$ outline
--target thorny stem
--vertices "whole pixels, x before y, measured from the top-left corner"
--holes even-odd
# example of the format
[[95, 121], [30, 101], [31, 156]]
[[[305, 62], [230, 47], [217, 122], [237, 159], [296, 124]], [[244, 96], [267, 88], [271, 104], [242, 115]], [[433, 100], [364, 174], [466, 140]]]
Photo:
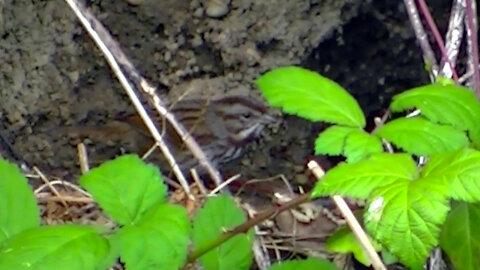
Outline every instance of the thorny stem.
[[456, 83], [458, 80], [458, 75], [457, 75], [449, 58], [442, 38], [440, 33], [435, 22], [434, 21], [424, 0], [417, 0], [420, 9], [423, 14], [427, 24], [429, 27], [433, 35], [439, 49], [440, 49], [442, 56], [443, 59], [451, 66], [453, 78]]
[[294, 208], [299, 205], [303, 203], [307, 202], [311, 200], [311, 192], [301, 195], [282, 205], [277, 207], [273, 207], [262, 212], [253, 218], [246, 221], [245, 223], [241, 224], [234, 228], [225, 232], [211, 242], [203, 246], [198, 248], [191, 253], [187, 261], [189, 263], [193, 263], [197, 259], [209, 251], [222, 244], [238, 234], [245, 233], [251, 228], [256, 225], [269, 218], [271, 218], [286, 210]]

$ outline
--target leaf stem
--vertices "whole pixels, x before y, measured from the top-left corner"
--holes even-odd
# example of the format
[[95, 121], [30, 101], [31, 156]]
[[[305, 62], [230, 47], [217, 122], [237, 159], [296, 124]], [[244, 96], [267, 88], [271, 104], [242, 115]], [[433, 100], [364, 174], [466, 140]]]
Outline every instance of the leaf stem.
[[224, 243], [233, 237], [241, 233], [246, 233], [249, 229], [267, 219], [273, 217], [282, 212], [286, 210], [294, 208], [299, 205], [303, 203], [307, 202], [311, 200], [311, 192], [308, 192], [299, 196], [280, 206], [270, 208], [262, 212], [253, 218], [248, 220], [234, 228], [223, 233], [217, 238], [211, 242], [205, 245], [194, 250], [190, 255], [187, 261], [189, 263], [193, 263], [197, 259], [206, 253]]

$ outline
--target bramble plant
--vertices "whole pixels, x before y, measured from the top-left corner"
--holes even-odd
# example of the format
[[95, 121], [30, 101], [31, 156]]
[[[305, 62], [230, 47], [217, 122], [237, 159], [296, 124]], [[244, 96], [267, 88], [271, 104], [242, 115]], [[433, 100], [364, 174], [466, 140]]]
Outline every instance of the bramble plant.
[[[356, 100], [338, 84], [311, 71], [296, 67], [285, 67], [268, 72], [258, 79], [257, 83], [267, 101], [273, 106], [282, 108], [287, 113], [294, 114], [314, 122], [321, 121], [334, 124], [319, 135], [315, 143], [315, 153], [346, 156], [346, 160], [327, 172], [323, 179], [317, 183], [312, 196], [342, 195], [367, 200], [367, 209], [364, 214], [364, 224], [371, 236], [403, 263], [412, 269], [422, 269], [430, 251], [438, 244], [446, 252], [457, 269], [479, 269], [480, 263], [476, 257], [480, 251], [480, 231], [477, 226], [480, 220], [480, 157], [480, 104], [469, 89], [457, 86], [445, 79], [433, 84], [412, 89], [395, 96], [390, 106], [391, 112], [402, 112], [412, 109], [419, 109], [420, 115], [395, 119], [369, 133], [364, 130], [366, 123], [365, 117]], [[385, 153], [381, 141], [385, 140], [405, 152]], [[424, 165], [416, 161], [418, 157], [425, 157], [427, 161]], [[355, 247], [346, 247], [353, 252]], [[345, 237], [335, 236], [343, 241]], [[330, 242], [330, 246], [339, 246]], [[451, 200], [457, 201], [450, 205]]]
[[[469, 90], [446, 81], [413, 89], [395, 96], [390, 108], [395, 113], [417, 108], [421, 111], [420, 115], [395, 119], [375, 129], [370, 133], [364, 130], [366, 123], [365, 117], [355, 99], [337, 84], [313, 72], [297, 67], [284, 67], [266, 73], [256, 82], [271, 105], [313, 121], [322, 121], [334, 124], [319, 135], [315, 143], [315, 153], [346, 156], [346, 161], [331, 169], [315, 187], [313, 197], [337, 194], [367, 200], [367, 209], [364, 214], [365, 226], [375, 240], [375, 248], [393, 254], [403, 263], [413, 269], [421, 269], [429, 253], [435, 246], [440, 245], [458, 269], [478, 269], [480, 263], [475, 258], [479, 251], [480, 232], [477, 227], [480, 218], [480, 162], [480, 152], [476, 150], [480, 145], [480, 104]], [[205, 270], [245, 270], [251, 268], [253, 233], [247, 225], [244, 233], [236, 233], [226, 236], [229, 230], [240, 224], [247, 224], [245, 215], [230, 197], [224, 195], [208, 198], [191, 222], [184, 207], [167, 203], [167, 189], [157, 168], [146, 164], [135, 155], [126, 155], [105, 163], [82, 176], [79, 181], [117, 226], [113, 231], [103, 227], [69, 224], [65, 225], [41, 226], [38, 207], [26, 179], [14, 165], [0, 159], [0, 270], [21, 269], [107, 269], [118, 259], [129, 269], [178, 269], [198, 259]], [[342, 228], [327, 241], [327, 247], [338, 252], [352, 252], [359, 261], [368, 265], [368, 260], [348, 230]], [[275, 264], [269, 270], [314, 269], [333, 270], [337, 268], [326, 260], [311, 258]], [[392, 143], [405, 153], [384, 153], [382, 140]], [[427, 159], [426, 164], [416, 162], [420, 156]], [[459, 239], [465, 242], [459, 246]], [[190, 244], [193, 251], [188, 253]]]
[[[146, 164], [135, 155], [126, 155], [105, 163], [82, 176], [79, 182], [88, 191], [103, 210], [117, 225], [113, 231], [102, 227], [70, 224], [65, 225], [41, 226], [39, 209], [25, 177], [20, 172], [16, 166], [0, 159], [0, 270], [25, 269], [64, 269], [77, 270], [107, 269], [119, 258], [128, 270], [178, 269], [198, 259], [206, 270], [248, 270], [252, 262], [252, 250], [253, 232], [238, 234], [227, 241], [218, 241], [224, 230], [245, 222], [246, 218], [243, 212], [235, 203], [231, 197], [224, 195], [208, 198], [203, 208], [198, 211], [192, 223], [188, 218], [186, 210], [180, 206], [166, 203], [167, 190], [156, 167]], [[272, 270], [286, 270], [294, 268], [336, 270], [335, 265], [317, 258], [304, 261], [294, 261], [290, 263], [272, 266]], [[194, 250], [187, 260], [187, 250], [192, 243]]]

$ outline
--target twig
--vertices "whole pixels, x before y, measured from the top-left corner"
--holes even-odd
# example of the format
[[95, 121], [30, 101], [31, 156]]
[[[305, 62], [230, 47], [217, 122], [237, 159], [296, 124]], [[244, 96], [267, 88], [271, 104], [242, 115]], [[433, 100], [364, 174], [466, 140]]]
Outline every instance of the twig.
[[208, 192], [205, 186], [201, 180], [197, 172], [193, 167], [190, 171], [193, 179], [197, 185], [200, 191], [204, 197], [206, 197], [208, 196]]
[[426, 22], [430, 29], [437, 44], [437, 46], [441, 52], [442, 56], [442, 60], [444, 59], [450, 66], [452, 70], [452, 75], [454, 80], [458, 82], [458, 75], [457, 75], [453, 65], [448, 57], [448, 55], [443, 40], [437, 27], [424, 0], [417, 0], [417, 2], [424, 17], [426, 21]]
[[80, 203], [90, 203], [94, 202], [93, 198], [87, 197], [83, 197], [67, 196], [63, 195], [62, 197], [55, 196], [43, 197], [37, 197], [37, 200], [40, 202], [56, 202], [60, 201], [60, 202], [64, 201]]
[[404, 0], [405, 7], [415, 34], [420, 46], [423, 53], [423, 58], [426, 65], [431, 66], [431, 75], [434, 79], [438, 74], [438, 70], [439, 70], [437, 62], [435, 56], [428, 40], [428, 37], [422, 24], [419, 16], [418, 11], [414, 2], [414, 0]]
[[[449, 22], [448, 28], [445, 41], [446, 45], [447, 56], [453, 66], [452, 68], [445, 60], [441, 60], [441, 72], [440, 76], [448, 78], [452, 78], [453, 73], [452, 72], [455, 67], [455, 65], [459, 52], [464, 32], [464, 27], [465, 9], [464, 0], [454, 0], [452, 5]], [[459, 78], [459, 83], [461, 83], [460, 80]]]
[[224, 182], [219, 185], [213, 190], [209, 193], [209, 196], [211, 196], [218, 192], [227, 186], [232, 182], [240, 178], [240, 174], [238, 174], [231, 177]]
[[84, 144], [83, 143], [79, 143], [77, 146], [78, 155], [79, 159], [80, 167], [82, 174], [84, 174], [89, 171], [88, 157], [86, 148]]
[[[173, 156], [166, 145], [162, 137], [134, 91], [132, 86], [127, 78], [122, 71], [117, 59], [121, 59], [125, 62], [129, 63], [126, 57], [110, 35], [100, 22], [84, 8], [79, 5], [75, 0], [65, 0], [70, 6], [77, 16], [86, 30], [94, 40], [97, 45], [103, 53], [107, 61], [123, 87], [127, 93], [140, 116], [149, 130], [153, 138], [155, 139], [176, 176], [188, 196], [193, 198], [188, 184]], [[112, 50], [105, 44], [104, 39], [109, 39], [109, 45]], [[135, 71], [131, 75], [141, 77]], [[112, 54], [115, 49], [116, 57]], [[134, 70], [132, 66], [130, 72]], [[102, 38], [99, 36], [101, 31]], [[156, 103], [160, 103], [159, 99]]]
[[194, 262], [195, 260], [210, 250], [224, 243], [236, 235], [242, 233], [246, 233], [249, 229], [263, 221], [280, 213], [286, 210], [291, 209], [311, 199], [311, 193], [307, 193], [302, 195], [301, 195], [290, 201], [280, 206], [270, 208], [262, 212], [253, 218], [238, 226], [220, 235], [218, 238], [204, 246], [198, 248], [191, 253], [187, 261], [190, 263]]
[[[386, 270], [386, 268], [369, 240], [367, 235], [364, 231], [360, 225], [352, 212], [342, 197], [338, 195], [334, 195], [332, 198], [336, 205], [338, 207], [357, 240], [367, 255], [374, 269], [379, 270]], [[317, 162], [313, 161], [308, 162], [308, 167], [319, 180], [323, 177], [324, 173], [323, 169], [321, 169]]]
[[50, 182], [44, 174], [35, 166], [34, 165], [33, 169], [40, 177], [44, 182], [56, 196], [60, 198], [61, 203], [66, 207], [68, 208], [68, 205], [65, 200], [62, 199], [62, 196], [58, 191]]

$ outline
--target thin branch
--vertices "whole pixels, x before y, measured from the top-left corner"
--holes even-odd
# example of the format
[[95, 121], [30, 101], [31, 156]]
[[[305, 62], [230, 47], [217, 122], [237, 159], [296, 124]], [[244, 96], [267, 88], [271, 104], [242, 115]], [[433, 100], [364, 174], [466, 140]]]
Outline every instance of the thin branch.
[[464, 0], [454, 0], [452, 5], [449, 22], [448, 28], [446, 36], [446, 47], [448, 59], [449, 59], [453, 66], [452, 67], [444, 60], [441, 61], [441, 72], [440, 76], [448, 78], [452, 78], [453, 72], [455, 68], [455, 64], [458, 56], [464, 32], [465, 5]]
[[436, 78], [438, 75], [439, 68], [433, 51], [428, 40], [428, 37], [422, 24], [419, 16], [418, 11], [414, 2], [414, 0], [404, 0], [404, 2], [410, 22], [412, 26], [417, 39], [421, 48], [423, 54], [423, 58], [426, 66], [431, 66], [431, 77]]
[[[364, 231], [347, 204], [340, 195], [333, 195], [332, 198], [334, 202], [344, 217], [348, 225], [352, 231], [355, 237], [368, 257], [372, 265], [375, 270], [385, 270], [387, 269], [381, 260], [374, 248], [367, 235]], [[324, 173], [323, 169], [314, 161], [310, 161], [307, 166], [313, 173], [319, 180], [323, 177]]]
[[282, 212], [286, 210], [291, 209], [303, 203], [311, 200], [311, 193], [307, 193], [302, 195], [301, 195], [290, 201], [280, 206], [270, 208], [262, 212], [253, 218], [238, 226], [220, 235], [218, 238], [204, 246], [198, 248], [191, 253], [187, 261], [187, 262], [191, 263], [215, 247], [219, 246], [238, 234], [245, 233], [254, 226], [267, 219], [273, 217]]
[[424, 1], [425, 0], [417, 0], [417, 2], [424, 17], [426, 21], [426, 22], [430, 29], [437, 44], [437, 46], [441, 52], [442, 56], [442, 60], [445, 60], [450, 66], [452, 70], [452, 75], [454, 80], [458, 82], [458, 76], [455, 71], [454, 66], [450, 61], [441, 35], [436, 24], [433, 19], [428, 8], [428, 7]]

